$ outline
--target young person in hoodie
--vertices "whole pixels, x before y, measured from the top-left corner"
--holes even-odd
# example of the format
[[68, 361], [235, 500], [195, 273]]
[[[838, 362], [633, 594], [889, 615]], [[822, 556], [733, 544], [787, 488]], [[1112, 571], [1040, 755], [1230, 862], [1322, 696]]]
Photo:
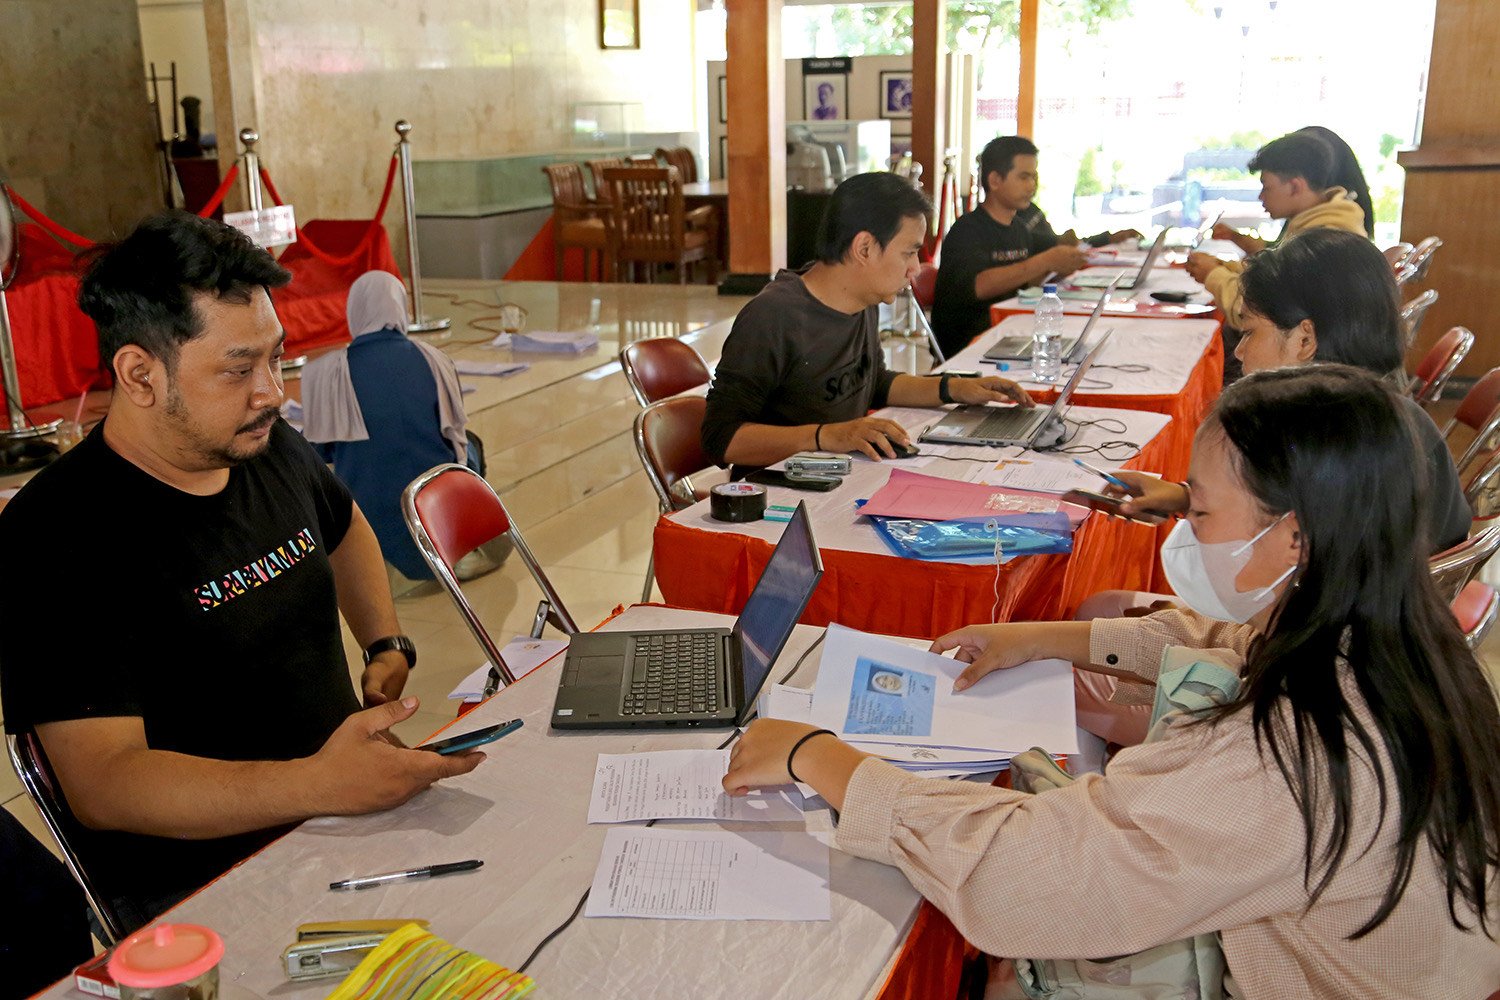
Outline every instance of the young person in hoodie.
[[[1327, 142], [1313, 133], [1304, 131], [1287, 134], [1260, 148], [1248, 167], [1261, 175], [1260, 201], [1272, 218], [1287, 220], [1277, 243], [1313, 228], [1329, 228], [1365, 235], [1364, 209], [1341, 187], [1331, 185], [1337, 158]], [[1207, 253], [1191, 253], [1185, 267], [1211, 294], [1232, 328], [1243, 328], [1240, 276], [1245, 264], [1241, 261], [1224, 261]], [[1249, 257], [1271, 245], [1254, 237], [1236, 233], [1234, 241]]]

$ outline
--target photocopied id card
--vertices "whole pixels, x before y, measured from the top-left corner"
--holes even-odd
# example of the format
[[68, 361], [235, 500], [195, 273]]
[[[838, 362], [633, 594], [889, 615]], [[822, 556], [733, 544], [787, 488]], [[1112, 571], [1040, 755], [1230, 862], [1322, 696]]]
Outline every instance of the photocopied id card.
[[856, 661], [844, 729], [849, 735], [932, 736], [935, 694], [938, 681], [937, 675], [887, 663], [870, 657], [859, 657]]

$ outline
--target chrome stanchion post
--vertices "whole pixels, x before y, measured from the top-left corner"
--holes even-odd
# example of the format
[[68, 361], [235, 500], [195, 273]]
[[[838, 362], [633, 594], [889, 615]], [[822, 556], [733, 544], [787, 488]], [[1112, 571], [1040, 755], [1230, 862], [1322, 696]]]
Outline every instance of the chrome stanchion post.
[[244, 148], [241, 159], [247, 204], [247, 208], [252, 211], [260, 212], [263, 208], [258, 155], [255, 149], [259, 136], [255, 129], [246, 127], [240, 130], [239, 138]]
[[448, 330], [452, 321], [447, 317], [431, 318], [424, 316], [423, 309], [418, 245], [415, 229], [416, 219], [409, 136], [413, 125], [401, 118], [394, 126], [399, 138], [397, 147], [402, 184], [404, 213], [411, 285], [411, 319], [408, 326], [409, 333], [426, 333]]
[[39, 439], [58, 430], [63, 418], [41, 413], [36, 420], [29, 418], [24, 409], [10, 323], [5, 298], [5, 291], [17, 273], [19, 262], [19, 247], [9, 195], [0, 188], [0, 381], [5, 391], [7, 422], [0, 430], [0, 474], [19, 472], [45, 464], [57, 456], [58, 450], [54, 444]]

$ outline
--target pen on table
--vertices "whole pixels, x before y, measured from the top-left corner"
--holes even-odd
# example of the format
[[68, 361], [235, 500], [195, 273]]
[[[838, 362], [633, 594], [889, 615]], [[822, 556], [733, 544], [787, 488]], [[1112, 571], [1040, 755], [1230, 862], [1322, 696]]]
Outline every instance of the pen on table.
[[421, 879], [478, 869], [485, 863], [478, 859], [434, 865], [353, 878], [330, 883], [329, 890], [361, 889], [398, 881]]
[[1073, 460], [1075, 464], [1087, 471], [1102, 478], [1112, 485], [1124, 490], [1130, 495], [1135, 496], [1137, 492], [1122, 480], [1075, 457]]

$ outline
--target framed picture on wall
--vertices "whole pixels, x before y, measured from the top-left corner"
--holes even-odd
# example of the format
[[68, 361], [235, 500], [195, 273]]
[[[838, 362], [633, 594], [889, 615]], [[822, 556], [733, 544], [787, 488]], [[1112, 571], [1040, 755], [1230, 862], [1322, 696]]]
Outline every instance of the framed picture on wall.
[[847, 118], [847, 74], [812, 74], [804, 76], [804, 120], [841, 120]]
[[912, 103], [912, 71], [883, 71], [879, 73], [879, 99], [880, 117], [887, 119], [910, 119]]
[[899, 157], [912, 153], [912, 137], [910, 133], [898, 134], [893, 132], [891, 139], [891, 157]]
[[640, 49], [639, 24], [639, 0], [598, 0], [599, 20], [599, 43], [601, 49]]
[[721, 124], [727, 124], [727, 76], [721, 74], [717, 79], [717, 87], [718, 109], [717, 108], [718, 122]]
[[727, 136], [720, 136], [718, 139], [718, 145], [719, 177], [727, 177]]

